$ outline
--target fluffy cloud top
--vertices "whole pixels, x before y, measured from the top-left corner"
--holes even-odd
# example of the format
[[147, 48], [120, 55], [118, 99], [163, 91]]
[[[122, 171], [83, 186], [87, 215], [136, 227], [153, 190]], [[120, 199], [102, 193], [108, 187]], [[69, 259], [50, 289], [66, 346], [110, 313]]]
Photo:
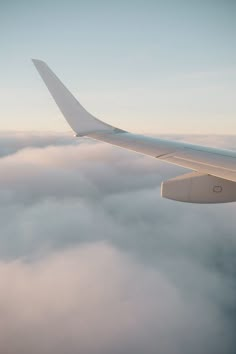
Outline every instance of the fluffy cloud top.
[[[187, 205], [160, 199], [160, 181], [184, 171], [163, 164], [153, 159], [98, 143], [91, 143], [88, 139], [74, 140], [67, 135], [41, 136], [9, 134], [2, 134], [0, 168], [0, 217], [1, 225], [0, 248], [0, 353], [46, 353], [81, 353], [85, 354], [152, 353], [176, 354], [181, 353], [235, 353], [236, 344], [234, 335], [236, 323], [235, 313], [236, 267], [235, 208], [234, 204], [213, 206]], [[231, 146], [232, 139], [218, 138], [220, 145]]]

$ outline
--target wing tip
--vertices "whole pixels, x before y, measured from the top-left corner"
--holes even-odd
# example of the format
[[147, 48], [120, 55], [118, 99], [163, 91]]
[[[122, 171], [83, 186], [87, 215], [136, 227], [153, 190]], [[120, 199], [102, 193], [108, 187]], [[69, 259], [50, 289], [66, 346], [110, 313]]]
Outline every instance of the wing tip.
[[39, 65], [47, 65], [46, 62], [43, 61], [43, 60], [32, 58], [31, 60], [36, 67]]

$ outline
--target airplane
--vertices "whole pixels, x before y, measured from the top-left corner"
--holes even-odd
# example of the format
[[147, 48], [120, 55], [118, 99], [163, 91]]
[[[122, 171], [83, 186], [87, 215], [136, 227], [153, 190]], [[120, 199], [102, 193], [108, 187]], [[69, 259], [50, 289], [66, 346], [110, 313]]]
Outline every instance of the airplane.
[[87, 137], [117, 146], [156, 158], [160, 160], [192, 170], [192, 171], [163, 182], [161, 186], [161, 193], [162, 197], [176, 201], [207, 204], [208, 203], [223, 203], [236, 201], [236, 151], [215, 148], [145, 136], [128, 132], [110, 125], [96, 118], [86, 110], [76, 99], [43, 60], [31, 59], [60, 110], [74, 132], [76, 137]]

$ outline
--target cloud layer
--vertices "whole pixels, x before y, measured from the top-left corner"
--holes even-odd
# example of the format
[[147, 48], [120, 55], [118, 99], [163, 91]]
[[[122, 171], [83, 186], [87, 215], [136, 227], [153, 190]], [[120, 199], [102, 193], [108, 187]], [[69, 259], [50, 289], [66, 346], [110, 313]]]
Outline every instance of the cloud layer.
[[[131, 353], [174, 353], [234, 353], [236, 346], [234, 335], [236, 323], [235, 313], [236, 265], [235, 208], [234, 204], [213, 206], [187, 205], [160, 199], [160, 181], [185, 171], [143, 156], [84, 139], [75, 141], [66, 135], [41, 136], [7, 133], [0, 142], [1, 155], [0, 164], [0, 217], [1, 225], [0, 248], [0, 353], [82, 353], [86, 354], [101, 353], [106, 354]], [[218, 137], [219, 145], [232, 146], [233, 139]]]
[[[220, 313], [213, 303], [200, 301], [197, 295], [194, 300], [186, 296], [158, 270], [142, 265], [106, 244], [94, 244], [84, 246], [73, 250], [54, 255], [33, 264], [25, 264], [19, 261], [0, 265], [1, 287], [1, 297], [0, 306], [2, 310], [1, 321], [0, 348], [3, 353], [117, 353], [187, 353], [191, 347], [191, 353], [207, 352], [221, 353], [226, 348], [219, 338], [222, 334], [227, 335], [226, 329], [222, 326]], [[215, 337], [214, 343], [210, 342]]]

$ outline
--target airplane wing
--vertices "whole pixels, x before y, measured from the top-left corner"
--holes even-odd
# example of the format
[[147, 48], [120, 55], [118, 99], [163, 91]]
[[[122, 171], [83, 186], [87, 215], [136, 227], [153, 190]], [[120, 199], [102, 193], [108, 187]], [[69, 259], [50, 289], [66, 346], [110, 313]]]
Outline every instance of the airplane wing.
[[34, 64], [62, 113], [69, 124], [78, 137], [85, 136], [140, 153], [154, 157], [163, 161], [184, 167], [194, 171], [164, 182], [162, 184], [162, 196], [166, 198], [185, 202], [200, 203], [220, 203], [236, 201], [236, 151], [225, 150], [156, 138], [130, 133], [103, 122], [87, 112], [46, 64], [46, 63], [40, 60], [33, 59]]

